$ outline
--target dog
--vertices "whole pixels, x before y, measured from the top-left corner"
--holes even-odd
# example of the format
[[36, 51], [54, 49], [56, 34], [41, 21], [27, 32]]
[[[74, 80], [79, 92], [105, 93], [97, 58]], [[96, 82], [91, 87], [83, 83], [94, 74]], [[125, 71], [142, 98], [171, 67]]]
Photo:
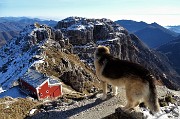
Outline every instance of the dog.
[[145, 69], [144, 67], [139, 64], [124, 60], [121, 60], [112, 56], [110, 53], [109, 48], [105, 46], [98, 46], [95, 51], [94, 56], [94, 63], [97, 77], [101, 80], [102, 85], [103, 89], [103, 93], [102, 100], [106, 99], [107, 95], [107, 84], [112, 85], [113, 89], [113, 95], [117, 95], [117, 88], [120, 86], [124, 86], [126, 91], [126, 95], [127, 103], [124, 109], [127, 110], [133, 109], [143, 102], [150, 110], [152, 113], [156, 113], [160, 111], [160, 109], [158, 101], [157, 92], [154, 79], [149, 70]]

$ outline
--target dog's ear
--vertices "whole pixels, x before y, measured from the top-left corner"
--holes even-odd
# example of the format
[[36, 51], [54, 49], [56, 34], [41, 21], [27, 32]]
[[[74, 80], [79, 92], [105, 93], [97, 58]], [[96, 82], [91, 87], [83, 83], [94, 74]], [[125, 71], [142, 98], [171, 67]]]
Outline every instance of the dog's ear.
[[110, 46], [106, 46], [109, 50], [110, 50]]

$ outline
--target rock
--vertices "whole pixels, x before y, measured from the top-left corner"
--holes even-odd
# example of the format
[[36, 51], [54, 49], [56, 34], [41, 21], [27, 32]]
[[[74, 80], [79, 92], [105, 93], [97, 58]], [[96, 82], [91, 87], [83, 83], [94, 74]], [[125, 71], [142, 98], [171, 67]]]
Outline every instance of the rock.
[[103, 119], [145, 119], [145, 116], [144, 118], [143, 113], [139, 112], [127, 112], [121, 109], [122, 108], [117, 108], [115, 111], [115, 113], [108, 116]]

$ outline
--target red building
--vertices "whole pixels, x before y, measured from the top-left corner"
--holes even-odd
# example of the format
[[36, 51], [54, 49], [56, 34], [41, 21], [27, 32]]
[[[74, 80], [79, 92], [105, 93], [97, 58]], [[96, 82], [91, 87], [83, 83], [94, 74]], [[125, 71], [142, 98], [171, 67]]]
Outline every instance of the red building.
[[19, 79], [19, 83], [22, 91], [27, 93], [31, 95], [39, 100], [45, 99], [47, 98], [51, 98], [51, 99], [59, 97], [62, 95], [62, 84], [56, 80], [46, 76], [40, 73], [35, 70], [30, 69]]

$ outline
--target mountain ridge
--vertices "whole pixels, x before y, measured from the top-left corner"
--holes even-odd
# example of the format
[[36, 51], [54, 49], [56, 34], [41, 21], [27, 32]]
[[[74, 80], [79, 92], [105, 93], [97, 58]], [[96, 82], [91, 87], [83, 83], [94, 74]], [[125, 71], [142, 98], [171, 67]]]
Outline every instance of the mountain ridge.
[[179, 56], [180, 56], [179, 50], [180, 52], [180, 37], [177, 37], [177, 39], [171, 41], [165, 44], [164, 44], [157, 48], [157, 51], [159, 51], [165, 54], [171, 62], [172, 64], [172, 65], [176, 71], [180, 74], [180, 66], [179, 62], [180, 58]]
[[176, 38], [179, 34], [164, 27], [154, 22], [155, 23], [148, 24], [144, 22], [138, 22], [130, 20], [117, 20], [119, 21], [114, 21], [117, 23], [121, 25], [131, 32], [135, 34], [146, 44], [151, 48], [156, 48], [161, 45], [170, 41]]

